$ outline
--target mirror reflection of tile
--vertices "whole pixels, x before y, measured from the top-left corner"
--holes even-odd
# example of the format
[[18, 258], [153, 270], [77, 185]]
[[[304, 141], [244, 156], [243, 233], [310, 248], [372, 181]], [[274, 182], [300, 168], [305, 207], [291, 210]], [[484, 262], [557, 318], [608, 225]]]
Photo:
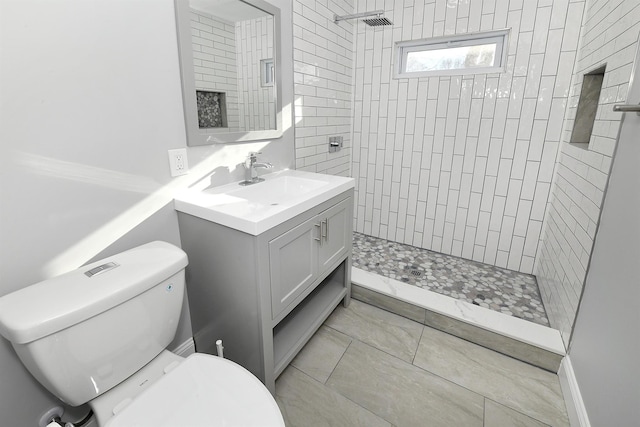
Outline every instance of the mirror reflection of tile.
[[225, 92], [217, 92], [196, 90], [198, 124], [200, 128], [215, 128], [226, 127], [226, 113]]

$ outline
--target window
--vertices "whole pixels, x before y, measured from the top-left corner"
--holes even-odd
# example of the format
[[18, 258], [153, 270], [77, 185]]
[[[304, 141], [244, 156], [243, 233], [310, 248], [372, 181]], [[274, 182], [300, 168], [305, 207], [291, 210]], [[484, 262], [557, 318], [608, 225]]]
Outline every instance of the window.
[[261, 67], [261, 86], [263, 87], [274, 86], [274, 62], [272, 58], [268, 59], [264, 59], [260, 61]]
[[402, 42], [397, 43], [397, 65], [395, 77], [400, 78], [439, 75], [468, 74], [501, 72], [504, 68], [508, 30], [436, 38]]

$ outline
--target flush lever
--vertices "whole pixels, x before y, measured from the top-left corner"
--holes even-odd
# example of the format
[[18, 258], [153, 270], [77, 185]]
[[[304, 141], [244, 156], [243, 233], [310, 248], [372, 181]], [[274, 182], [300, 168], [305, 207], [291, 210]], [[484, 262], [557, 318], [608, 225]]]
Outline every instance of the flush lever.
[[120, 265], [114, 262], [109, 262], [104, 264], [103, 264], [85, 272], [84, 274], [90, 278], [96, 275], [101, 274], [108, 271], [113, 269], [119, 266]]

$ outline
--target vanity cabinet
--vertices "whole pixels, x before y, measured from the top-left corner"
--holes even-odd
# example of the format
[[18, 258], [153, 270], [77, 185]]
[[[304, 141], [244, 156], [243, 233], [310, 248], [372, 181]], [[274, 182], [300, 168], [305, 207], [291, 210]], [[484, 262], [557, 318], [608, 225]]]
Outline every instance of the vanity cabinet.
[[350, 244], [351, 234], [348, 229], [352, 214], [349, 210], [351, 205], [350, 200], [343, 200], [330, 208], [277, 237], [268, 243], [269, 249], [269, 265], [271, 288], [271, 309], [273, 318], [277, 319], [281, 313], [301, 295], [312, 284], [346, 254]]
[[190, 259], [186, 270], [188, 295], [196, 351], [216, 354], [215, 341], [223, 339], [225, 357], [242, 365], [263, 381], [270, 391], [274, 392], [276, 378], [284, 369], [340, 302], [349, 305], [351, 283], [350, 279], [353, 221], [353, 190], [350, 189], [258, 235], [254, 235], [182, 212], [178, 212], [182, 246]]

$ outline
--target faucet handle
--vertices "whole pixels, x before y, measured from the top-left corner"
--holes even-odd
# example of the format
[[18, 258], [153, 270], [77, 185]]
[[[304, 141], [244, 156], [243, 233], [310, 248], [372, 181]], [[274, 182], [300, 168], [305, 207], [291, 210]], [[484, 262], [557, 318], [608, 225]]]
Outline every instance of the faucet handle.
[[255, 162], [257, 161], [257, 155], [262, 154], [261, 152], [249, 152], [246, 158], [245, 162], [247, 162], [251, 164], [251, 165]]

